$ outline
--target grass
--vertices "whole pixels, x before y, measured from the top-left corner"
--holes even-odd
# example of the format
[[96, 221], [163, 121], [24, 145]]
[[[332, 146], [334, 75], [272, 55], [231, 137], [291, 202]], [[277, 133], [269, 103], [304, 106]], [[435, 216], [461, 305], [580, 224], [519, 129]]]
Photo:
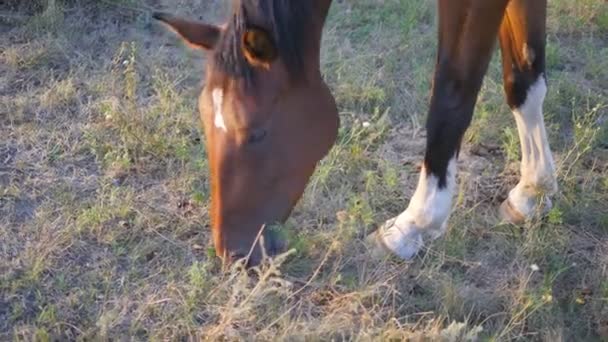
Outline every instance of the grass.
[[448, 231], [412, 263], [371, 260], [361, 239], [380, 222], [402, 211], [413, 191], [424, 146], [424, 127], [436, 41], [434, 1], [399, 0], [334, 2], [327, 24], [323, 43], [322, 70], [339, 103], [342, 122], [338, 142], [318, 168], [306, 192], [284, 228], [295, 250], [248, 273], [237, 267], [222, 272], [209, 243], [207, 167], [196, 106], [203, 71], [200, 57], [150, 21], [149, 8], [163, 9], [188, 15], [195, 13], [215, 22], [226, 8], [193, 1], [110, 0], [98, 2], [81, 0], [48, 0], [25, 3], [12, 1], [0, 10], [0, 292], [0, 340], [125, 339], [142, 340], [216, 338], [234, 339], [345, 340], [423, 339], [438, 340], [604, 340], [608, 338], [608, 54], [608, 5], [602, 0], [550, 1], [547, 55], [549, 88], [544, 112], [558, 168], [560, 191], [546, 220], [533, 220], [523, 228], [497, 224], [496, 207], [518, 180], [519, 143], [512, 117], [504, 101], [498, 55], [491, 63], [464, 146], [459, 169], [459, 192]]

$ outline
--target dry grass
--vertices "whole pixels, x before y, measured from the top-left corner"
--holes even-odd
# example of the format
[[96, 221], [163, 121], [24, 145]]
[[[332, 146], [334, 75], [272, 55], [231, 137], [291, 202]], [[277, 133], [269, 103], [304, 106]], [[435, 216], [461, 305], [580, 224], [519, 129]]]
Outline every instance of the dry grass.
[[335, 2], [327, 23], [323, 51], [323, 71], [339, 103], [343, 124], [337, 144], [318, 169], [306, 193], [286, 225], [293, 251], [248, 273], [237, 267], [222, 273], [210, 249], [207, 213], [208, 198], [207, 167], [195, 105], [203, 70], [199, 55], [185, 48], [151, 21], [148, 8], [164, 9], [188, 15], [194, 13], [215, 21], [224, 10], [220, 2], [148, 0], [10, 2], [0, 10], [0, 317], [0, 340], [108, 339], [169, 340], [207, 338], [286, 340], [604, 340], [608, 338], [608, 5], [603, 0], [551, 0], [548, 41], [549, 91], [545, 110], [559, 171], [560, 192], [547, 219], [533, 221], [522, 229], [497, 223], [496, 208], [517, 179], [519, 148], [515, 127], [503, 99], [499, 60], [493, 59], [460, 160], [459, 195], [448, 233], [412, 263], [370, 260], [361, 239], [378, 223], [402, 211], [413, 191], [424, 142], [424, 123], [435, 43], [434, 2], [409, 0]]

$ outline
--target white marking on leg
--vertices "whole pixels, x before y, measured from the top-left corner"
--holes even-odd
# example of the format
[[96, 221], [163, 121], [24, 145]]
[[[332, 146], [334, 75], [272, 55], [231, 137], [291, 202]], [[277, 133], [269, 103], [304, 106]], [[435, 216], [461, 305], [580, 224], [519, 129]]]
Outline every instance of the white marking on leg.
[[557, 185], [555, 175], [555, 167], [545, 130], [542, 108], [547, 89], [545, 80], [542, 74], [528, 91], [524, 104], [519, 108], [513, 111], [517, 126], [520, 139], [522, 156], [521, 165], [521, 178], [519, 184], [509, 192], [509, 203], [525, 217], [531, 217], [537, 209], [538, 196], [542, 194], [551, 195], [557, 191]]
[[445, 187], [439, 188], [439, 178], [432, 174], [428, 174], [424, 168], [421, 171], [417, 188], [406, 210], [393, 220], [389, 221], [382, 235], [385, 245], [396, 254], [405, 259], [411, 259], [423, 245], [422, 235], [428, 235], [432, 238], [437, 238], [445, 232], [447, 221], [450, 215], [453, 197], [455, 190], [456, 159], [452, 158], [448, 164]]
[[222, 110], [223, 104], [223, 90], [219, 88], [215, 88], [212, 92], [212, 99], [214, 111], [214, 123], [216, 127], [226, 132], [227, 130], [224, 119]]

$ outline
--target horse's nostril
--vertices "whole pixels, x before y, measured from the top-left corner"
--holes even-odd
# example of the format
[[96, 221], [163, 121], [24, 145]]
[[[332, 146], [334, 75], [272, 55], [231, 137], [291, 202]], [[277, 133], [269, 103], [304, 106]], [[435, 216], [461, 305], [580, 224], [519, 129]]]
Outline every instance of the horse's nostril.
[[242, 253], [238, 252], [231, 252], [229, 256], [231, 261], [232, 262], [233, 262], [237, 261], [246, 257], [246, 255]]
[[258, 143], [262, 141], [266, 138], [267, 134], [267, 131], [264, 129], [260, 129], [253, 131], [248, 138], [248, 143], [250, 144], [254, 144]]

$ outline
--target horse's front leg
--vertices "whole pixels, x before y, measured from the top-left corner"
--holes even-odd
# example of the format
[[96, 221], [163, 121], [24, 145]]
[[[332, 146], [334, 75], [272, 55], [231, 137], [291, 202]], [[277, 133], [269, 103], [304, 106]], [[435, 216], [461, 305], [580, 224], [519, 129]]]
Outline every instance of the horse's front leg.
[[424, 160], [417, 187], [405, 211], [388, 221], [369, 237], [377, 252], [394, 254], [403, 259], [410, 259], [423, 247], [425, 238], [435, 238], [445, 233], [456, 187], [457, 158], [462, 138], [471, 121], [473, 110], [495, 43], [507, 0], [498, 1], [476, 0], [464, 5], [460, 2], [449, 0], [441, 0], [439, 4], [439, 43], [437, 61], [430, 106], [427, 121], [427, 140]]

